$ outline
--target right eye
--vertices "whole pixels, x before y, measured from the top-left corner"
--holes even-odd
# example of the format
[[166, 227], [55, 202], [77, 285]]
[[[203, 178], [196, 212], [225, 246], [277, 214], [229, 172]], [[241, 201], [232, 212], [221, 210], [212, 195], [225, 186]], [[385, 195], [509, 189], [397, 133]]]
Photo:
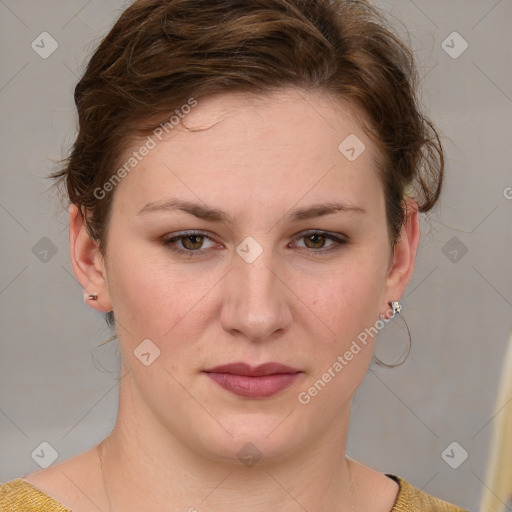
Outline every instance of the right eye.
[[161, 242], [166, 246], [168, 246], [171, 251], [175, 253], [184, 255], [185, 254], [191, 256], [204, 253], [207, 250], [202, 247], [205, 241], [208, 240], [212, 243], [209, 248], [216, 246], [212, 239], [212, 238], [204, 233], [192, 231], [190, 232], [184, 232], [171, 236], [166, 236]]

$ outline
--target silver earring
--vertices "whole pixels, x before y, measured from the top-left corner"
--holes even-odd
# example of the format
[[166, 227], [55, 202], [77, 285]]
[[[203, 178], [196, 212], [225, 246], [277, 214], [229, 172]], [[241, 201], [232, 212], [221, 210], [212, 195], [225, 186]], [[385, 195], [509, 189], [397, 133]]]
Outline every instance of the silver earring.
[[391, 365], [381, 361], [378, 357], [374, 356], [376, 362], [379, 366], [389, 368], [394, 368], [402, 365], [407, 359], [410, 353], [412, 346], [412, 340], [410, 331], [407, 323], [402, 313], [402, 306], [400, 301], [392, 301], [388, 303], [392, 310], [393, 314], [391, 318], [395, 318], [396, 314], [398, 313], [402, 319], [406, 327], [408, 335], [409, 343], [407, 351], [404, 358], [396, 364]]
[[87, 302], [87, 300], [95, 301], [98, 300], [98, 295], [96, 294], [88, 294], [84, 293], [84, 301]]
[[393, 318], [396, 314], [397, 313], [401, 313], [402, 309], [402, 305], [401, 305], [400, 301], [393, 301], [389, 303], [389, 304], [393, 311]]

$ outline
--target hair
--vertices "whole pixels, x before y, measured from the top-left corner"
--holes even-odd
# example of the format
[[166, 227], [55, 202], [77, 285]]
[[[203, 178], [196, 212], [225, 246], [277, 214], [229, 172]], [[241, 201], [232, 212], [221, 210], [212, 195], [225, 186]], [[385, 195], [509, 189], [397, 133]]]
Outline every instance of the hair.
[[481, 511], [506, 512], [512, 504], [512, 335], [511, 333], [507, 350], [504, 358], [497, 396], [494, 406], [493, 423], [485, 478], [480, 505]]
[[405, 189], [416, 202], [420, 212], [428, 212], [438, 200], [443, 182], [444, 162], [441, 141], [433, 125], [422, 113], [417, 100], [417, 72], [412, 52], [389, 28], [384, 17], [366, 1], [338, 0], [138, 0], [125, 10], [94, 53], [74, 92], [79, 119], [79, 131], [69, 156], [60, 170], [51, 176], [65, 183], [70, 202], [78, 206], [85, 218], [88, 231], [104, 254], [114, 186], [104, 187], [114, 176], [123, 155], [135, 139], [153, 131], [180, 107], [207, 95], [240, 92], [262, 95], [288, 87], [298, 87], [308, 91], [324, 91], [352, 106], [359, 114], [362, 127], [377, 147], [381, 162], [378, 167], [384, 190], [388, 231], [392, 246], [398, 242], [406, 211]]

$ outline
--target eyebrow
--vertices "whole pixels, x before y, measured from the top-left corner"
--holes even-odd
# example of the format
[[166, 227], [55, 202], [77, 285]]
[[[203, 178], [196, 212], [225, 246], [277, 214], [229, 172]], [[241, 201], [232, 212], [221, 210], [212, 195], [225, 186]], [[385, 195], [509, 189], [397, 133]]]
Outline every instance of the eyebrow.
[[[169, 199], [169, 200], [147, 203], [136, 215], [141, 215], [153, 212], [166, 211], [174, 211], [178, 210], [192, 215], [200, 219], [212, 222], [234, 224], [233, 217], [225, 211], [194, 202], [176, 199]], [[293, 221], [297, 221], [329, 215], [341, 212], [352, 213], [367, 213], [365, 209], [358, 206], [340, 203], [330, 203], [317, 204], [304, 208], [294, 208], [285, 215]]]

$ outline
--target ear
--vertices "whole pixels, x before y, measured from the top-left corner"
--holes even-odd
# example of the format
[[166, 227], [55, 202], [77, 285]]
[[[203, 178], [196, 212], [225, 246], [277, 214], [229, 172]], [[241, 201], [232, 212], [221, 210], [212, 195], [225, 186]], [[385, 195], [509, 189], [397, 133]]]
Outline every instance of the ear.
[[385, 303], [381, 305], [382, 316], [388, 317], [390, 310], [389, 302], [397, 300], [400, 300], [412, 276], [414, 270], [417, 250], [420, 238], [420, 232], [418, 206], [414, 200], [407, 198], [405, 201], [405, 210], [406, 214], [404, 223], [402, 227], [399, 240], [393, 250], [393, 257], [386, 280]]
[[[84, 217], [81, 211], [75, 205], [71, 205], [69, 209], [69, 228], [70, 254], [73, 271], [77, 279], [84, 289], [84, 298], [87, 304], [94, 309], [103, 312], [108, 312], [112, 311], [112, 307], [109, 294], [104, 261], [102, 256], [99, 250], [98, 243], [91, 238], [87, 230]], [[93, 294], [98, 296], [98, 300], [87, 300], [88, 295]]]

